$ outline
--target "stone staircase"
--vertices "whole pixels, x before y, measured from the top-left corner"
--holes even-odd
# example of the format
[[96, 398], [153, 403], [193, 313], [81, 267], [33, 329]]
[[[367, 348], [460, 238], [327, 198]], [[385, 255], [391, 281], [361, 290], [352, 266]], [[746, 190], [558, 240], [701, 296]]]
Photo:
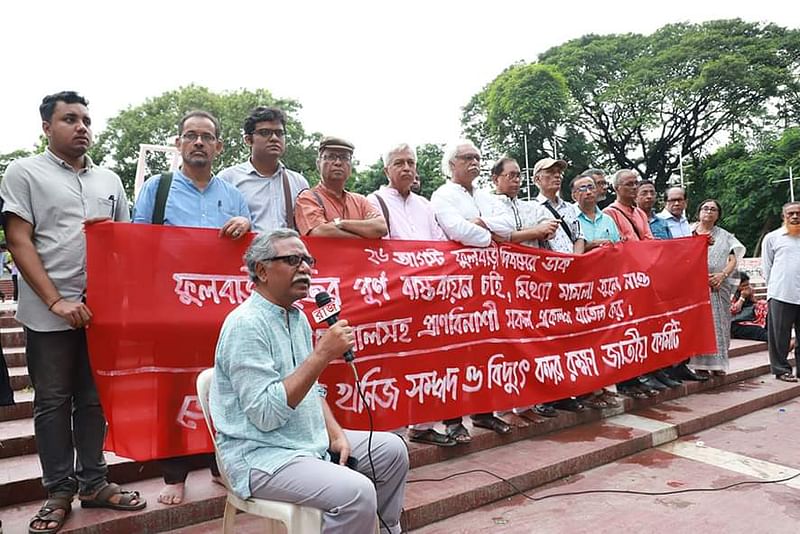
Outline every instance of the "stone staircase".
[[[529, 490], [616, 460], [800, 395], [800, 384], [779, 382], [770, 377], [765, 344], [734, 340], [731, 350], [731, 368], [729, 374], [704, 383], [687, 383], [652, 399], [637, 400], [625, 399], [623, 406], [601, 411], [587, 410], [579, 414], [559, 411], [559, 417], [532, 424], [513, 416], [506, 417], [516, 428], [504, 437], [481, 429], [472, 429], [473, 443], [448, 449], [409, 443], [412, 470], [408, 480], [450, 479], [438, 482], [430, 481], [410, 482], [407, 488], [403, 521], [406, 530], [418, 529], [444, 519], [507, 498], [515, 492], [510, 485], [484, 472], [460, 473], [482, 469], [509, 480], [521, 490]], [[207, 469], [190, 473], [185, 502], [178, 506], [162, 506], [155, 501], [162, 484], [154, 461], [141, 463], [107, 454], [111, 479], [140, 491], [149, 503], [143, 511], [127, 513], [102, 510], [84, 510], [76, 505], [62, 532], [89, 534], [112, 533], [142, 533], [172, 531], [197, 534], [220, 531], [225, 492], [211, 481]], [[44, 497], [40, 481], [40, 470], [33, 433], [32, 402], [24, 355], [24, 332], [7, 312], [1, 312], [2, 341], [18, 405], [0, 408], [0, 516], [5, 534], [27, 533], [27, 524]], [[260, 532], [264, 524], [253, 518], [239, 517], [236, 533]]]

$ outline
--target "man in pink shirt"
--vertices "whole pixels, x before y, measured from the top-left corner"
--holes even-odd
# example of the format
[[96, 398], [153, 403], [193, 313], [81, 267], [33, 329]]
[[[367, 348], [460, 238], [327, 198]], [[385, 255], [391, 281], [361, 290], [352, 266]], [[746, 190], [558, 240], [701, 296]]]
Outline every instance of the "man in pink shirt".
[[603, 210], [603, 213], [611, 217], [615, 222], [620, 234], [622, 241], [633, 241], [654, 239], [650, 229], [647, 214], [635, 205], [637, 190], [637, 175], [635, 171], [628, 169], [624, 169], [617, 172], [614, 176], [614, 185], [616, 192], [617, 200]]

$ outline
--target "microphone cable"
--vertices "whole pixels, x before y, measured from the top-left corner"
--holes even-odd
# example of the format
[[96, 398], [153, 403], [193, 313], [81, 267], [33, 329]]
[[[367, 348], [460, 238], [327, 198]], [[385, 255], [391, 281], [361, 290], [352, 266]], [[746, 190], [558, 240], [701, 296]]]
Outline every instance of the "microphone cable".
[[[368, 444], [367, 453], [370, 466], [372, 473], [371, 479], [377, 491], [377, 478], [372, 455], [372, 441], [374, 429], [373, 417], [372, 412], [361, 388], [359, 375], [353, 359], [348, 363], [352, 370], [354, 375], [356, 388], [362, 403], [366, 409], [368, 415], [369, 425]], [[379, 511], [376, 511], [380, 524], [385, 528], [387, 532], [391, 532], [390, 528], [381, 516]]]

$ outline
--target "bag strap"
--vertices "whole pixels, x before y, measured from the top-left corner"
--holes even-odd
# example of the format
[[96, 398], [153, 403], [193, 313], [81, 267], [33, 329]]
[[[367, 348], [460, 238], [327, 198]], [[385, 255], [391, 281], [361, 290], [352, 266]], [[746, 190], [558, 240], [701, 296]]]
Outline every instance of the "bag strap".
[[615, 206], [612, 205], [608, 207], [615, 210], [624, 216], [631, 226], [640, 241], [642, 237], [633, 220], [623, 211]]
[[164, 225], [166, 204], [173, 178], [173, 172], [168, 172], [160, 175], [158, 187], [155, 198], [153, 214], [151, 220], [151, 224]]
[[325, 220], [328, 221], [328, 218], [326, 210], [322, 199], [319, 193], [315, 189], [311, 189], [310, 191], [313, 196], [314, 196], [316, 201], [323, 211], [323, 215]]
[[387, 225], [387, 235], [391, 235], [391, 230], [389, 214], [388, 208], [385, 202], [380, 195], [376, 192], [372, 194], [374, 194], [378, 201], [385, 220]]
[[573, 244], [576, 240], [569, 226], [564, 220], [562, 216], [550, 205], [548, 201], [540, 203], [546, 208], [553, 214], [556, 219], [558, 219], [562, 228]]
[[281, 167], [281, 176], [284, 195], [286, 218], [286, 227], [290, 229], [296, 229], [293, 206], [289, 182], [285, 167]]

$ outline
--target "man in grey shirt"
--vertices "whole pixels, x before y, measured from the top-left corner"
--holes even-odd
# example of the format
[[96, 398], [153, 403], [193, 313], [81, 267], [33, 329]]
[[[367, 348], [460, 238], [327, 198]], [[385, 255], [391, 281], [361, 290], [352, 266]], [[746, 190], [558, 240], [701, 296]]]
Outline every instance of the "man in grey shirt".
[[[768, 314], [768, 345], [771, 370], [779, 380], [796, 383], [797, 379], [792, 374], [792, 369], [787, 360], [787, 355], [790, 349], [791, 333], [793, 326], [796, 333], [800, 333], [800, 202], [791, 202], [783, 205], [782, 212], [784, 224], [779, 228], [767, 234], [762, 243], [762, 271], [767, 284]], [[796, 361], [800, 356], [800, 344], [796, 344], [795, 349]]]
[[74, 92], [68, 91], [45, 96], [40, 107], [43, 129], [49, 147], [41, 154], [11, 162], [0, 186], [8, 245], [22, 274], [17, 319], [24, 325], [27, 339], [26, 354], [28, 368], [34, 390], [34, 426], [38, 452], [43, 471], [42, 480], [49, 498], [30, 523], [30, 532], [53, 532], [63, 526], [76, 490], [84, 507], [104, 507], [125, 510], [139, 510], [147, 504], [136, 492], [126, 491], [106, 481], [107, 469], [102, 450], [106, 423], [90, 368], [85, 331], [92, 318], [92, 312], [84, 302], [86, 285], [84, 224], [103, 219], [130, 221], [128, 206], [121, 180], [113, 172], [95, 166], [86, 154], [92, 140], [91, 123], [86, 100]]
[[244, 140], [251, 148], [251, 157], [245, 162], [225, 169], [218, 174], [219, 177], [235, 186], [243, 195], [249, 207], [254, 231], [265, 232], [280, 228], [296, 228], [293, 211], [298, 194], [309, 187], [307, 180], [300, 174], [287, 168], [280, 160], [285, 151], [286, 116], [280, 109], [268, 107], [256, 107], [244, 121]]

